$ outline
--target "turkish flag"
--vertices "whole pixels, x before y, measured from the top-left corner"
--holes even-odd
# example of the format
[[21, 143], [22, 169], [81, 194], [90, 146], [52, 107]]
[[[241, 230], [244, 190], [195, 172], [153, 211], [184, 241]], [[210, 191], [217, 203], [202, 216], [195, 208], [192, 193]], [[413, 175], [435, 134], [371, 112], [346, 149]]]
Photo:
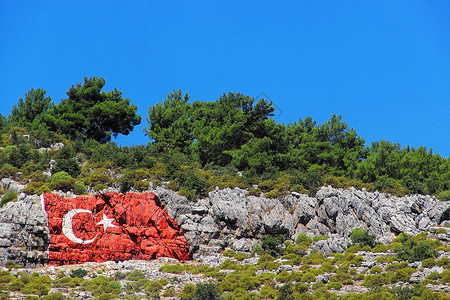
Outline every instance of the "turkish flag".
[[182, 260], [190, 259], [189, 245], [184, 236], [182, 230], [168, 214], [155, 194], [151, 193], [129, 193], [125, 195], [113, 192], [108, 192], [91, 197], [82, 196], [69, 199], [64, 199], [57, 195], [50, 193], [44, 194], [44, 205], [47, 213], [50, 233], [49, 264], [59, 265], [89, 262], [102, 262], [110, 260], [153, 259], [160, 257], [170, 257]]

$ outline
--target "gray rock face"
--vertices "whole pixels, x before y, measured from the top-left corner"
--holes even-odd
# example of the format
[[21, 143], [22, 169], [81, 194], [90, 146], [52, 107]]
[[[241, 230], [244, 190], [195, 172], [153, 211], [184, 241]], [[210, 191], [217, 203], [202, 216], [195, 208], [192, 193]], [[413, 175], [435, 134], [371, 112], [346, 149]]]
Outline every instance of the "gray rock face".
[[328, 240], [319, 241], [314, 246], [316, 250], [328, 254], [334, 252], [343, 252], [350, 241], [349, 236], [354, 229], [359, 227], [376, 236], [377, 242], [390, 243], [395, 235], [401, 232], [415, 235], [435, 225], [449, 221], [450, 202], [442, 202], [433, 197], [420, 195], [396, 197], [376, 192], [372, 193], [365, 190], [360, 191], [352, 188], [348, 190], [322, 187], [315, 197], [294, 193], [282, 199], [269, 199], [262, 197], [246, 196], [247, 191], [238, 188], [221, 190], [217, 189], [209, 193], [208, 197], [192, 204], [186, 199], [162, 188], [155, 190], [173, 218], [182, 226], [193, 251], [203, 245], [216, 246], [222, 249], [228, 247], [238, 251], [249, 251], [263, 234], [283, 234], [293, 240], [300, 233], [306, 233], [311, 236], [321, 234], [329, 236]]
[[[281, 199], [268, 199], [263, 197], [247, 196], [247, 191], [237, 188], [211, 191], [207, 198], [192, 202], [174, 192], [158, 186], [149, 190], [156, 193], [172, 218], [181, 226], [190, 245], [193, 257], [213, 256], [228, 247], [236, 251], [250, 252], [264, 234], [282, 234], [294, 241], [300, 232], [312, 236], [322, 234], [327, 235], [329, 239], [316, 242], [313, 247], [317, 251], [327, 254], [344, 251], [350, 241], [350, 234], [356, 228], [362, 228], [376, 236], [377, 241], [387, 243], [391, 241], [394, 235], [403, 232], [410, 234], [417, 234], [425, 230], [436, 232], [433, 226], [449, 222], [450, 202], [442, 202], [430, 196], [415, 195], [398, 198], [383, 194], [351, 189], [347, 190], [322, 187], [315, 197], [294, 193]], [[39, 197], [20, 194], [16, 202], [9, 203], [0, 210], [0, 264], [11, 260], [23, 265], [32, 266], [44, 264], [48, 258], [49, 233], [46, 216]], [[450, 241], [450, 232], [444, 233], [440, 230], [435, 235], [443, 241]], [[1, 185], [11, 186], [13, 180], [3, 179]], [[68, 192], [64, 197], [73, 197]]]
[[46, 263], [48, 259], [48, 249], [50, 238], [47, 215], [44, 210], [39, 196], [26, 196], [22, 193], [18, 198], [18, 202], [11, 202], [0, 209], [0, 263], [3, 264], [9, 261], [13, 261], [24, 266], [31, 267], [41, 265]]

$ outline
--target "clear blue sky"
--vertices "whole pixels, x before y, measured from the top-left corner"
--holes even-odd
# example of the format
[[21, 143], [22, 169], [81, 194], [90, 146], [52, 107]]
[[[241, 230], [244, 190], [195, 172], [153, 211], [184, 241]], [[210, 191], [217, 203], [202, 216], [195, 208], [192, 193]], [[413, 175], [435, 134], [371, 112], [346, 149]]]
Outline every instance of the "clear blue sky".
[[100, 76], [106, 79], [106, 90], [117, 88], [136, 105], [144, 121], [132, 134], [114, 140], [121, 145], [145, 144], [149, 141], [142, 131], [149, 106], [162, 101], [172, 89], [180, 89], [190, 94], [192, 100], [214, 101], [224, 92], [239, 92], [256, 97], [263, 91], [280, 110], [275, 117], [278, 122], [290, 123], [309, 116], [321, 123], [327, 121], [332, 113], [338, 114], [366, 140], [366, 144], [383, 139], [415, 147], [423, 145], [448, 158], [450, 152], [450, 1], [150, 1], [0, 1], [0, 113], [7, 115], [15, 103], [31, 88], [44, 88], [57, 104], [72, 84], [82, 81], [85, 76]]

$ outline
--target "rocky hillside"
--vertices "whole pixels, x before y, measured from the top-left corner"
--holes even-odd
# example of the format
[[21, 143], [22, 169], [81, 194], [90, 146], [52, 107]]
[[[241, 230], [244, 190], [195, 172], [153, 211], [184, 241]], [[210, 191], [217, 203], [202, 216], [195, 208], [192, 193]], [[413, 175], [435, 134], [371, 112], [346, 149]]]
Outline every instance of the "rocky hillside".
[[[281, 199], [271, 199], [254, 196], [247, 196], [247, 191], [237, 188], [211, 191], [207, 198], [192, 202], [170, 190], [160, 187], [151, 190], [157, 195], [170, 216], [180, 225], [190, 246], [191, 255], [195, 258], [219, 253], [228, 248], [238, 251], [250, 253], [263, 235], [282, 235], [294, 241], [301, 232], [311, 237], [325, 235], [327, 239], [314, 244], [314, 249], [325, 254], [344, 251], [350, 241], [350, 235], [355, 228], [361, 228], [374, 235], [377, 241], [386, 244], [391, 242], [396, 235], [402, 232], [412, 235], [416, 235], [433, 227], [449, 223], [450, 202], [442, 202], [430, 196], [417, 195], [398, 198], [381, 193], [370, 193], [365, 191], [336, 189], [329, 187], [322, 187], [315, 197], [294, 193]], [[13, 261], [26, 266], [37, 266], [45, 263], [48, 256], [49, 234], [47, 215], [38, 196], [28, 196], [22, 193], [16, 202], [10, 202], [0, 210], [0, 242], [2, 262]], [[9, 184], [9, 188], [16, 183], [2, 179], [2, 184]], [[448, 242], [449, 236], [444, 234], [441, 239]], [[64, 197], [74, 197], [70, 194], [59, 193]]]
[[[182, 262], [173, 259], [161, 258], [151, 261], [122, 261], [61, 266], [48, 266], [50, 238], [49, 221], [41, 197], [20, 193], [17, 201], [8, 203], [0, 209], [0, 241], [1, 261], [4, 266], [1, 272], [2, 296], [21, 300], [27, 295], [43, 296], [50, 294], [48, 299], [87, 299], [97, 297], [104, 299], [123, 298], [136, 298], [188, 299], [208, 293], [228, 299], [286, 299], [289, 295], [297, 299], [347, 299], [353, 297], [364, 299], [380, 299], [384, 297], [402, 297], [406, 299], [416, 296], [422, 299], [448, 299], [450, 279], [450, 231], [449, 225], [450, 202], [442, 202], [432, 197], [420, 195], [401, 197], [352, 189], [347, 190], [322, 187], [314, 197], [293, 193], [281, 199], [273, 199], [247, 195], [247, 191], [239, 188], [211, 191], [207, 198], [193, 202], [168, 189], [158, 187], [147, 190], [156, 194], [169, 215], [182, 228], [194, 260]], [[382, 243], [370, 246], [362, 243], [349, 247], [353, 241], [350, 237], [355, 228], [362, 228]], [[269, 252], [260, 245], [266, 236], [283, 236], [288, 240]], [[1, 180], [3, 185], [18, 192], [24, 187], [10, 180]], [[74, 194], [57, 192], [62, 198], [74, 198]], [[107, 194], [112, 191], [103, 191], [95, 202]]]

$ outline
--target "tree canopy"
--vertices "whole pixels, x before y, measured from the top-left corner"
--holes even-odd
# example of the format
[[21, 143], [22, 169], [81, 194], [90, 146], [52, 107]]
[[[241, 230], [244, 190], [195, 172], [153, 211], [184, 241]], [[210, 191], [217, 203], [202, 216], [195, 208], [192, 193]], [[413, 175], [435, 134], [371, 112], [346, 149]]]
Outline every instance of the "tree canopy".
[[[102, 91], [106, 81], [102, 78], [86, 77], [83, 82], [72, 86], [67, 93], [68, 98], [55, 105], [42, 89], [31, 89], [14, 106], [8, 118], [0, 114], [0, 175], [22, 177], [33, 182], [40, 192], [49, 188], [41, 171], [49, 170], [51, 158], [56, 162], [54, 170], [68, 173], [81, 184], [77, 190], [82, 191], [88, 186], [102, 188], [108, 181], [104, 169], [91, 176], [86, 173], [89, 168], [80, 168], [79, 161], [85, 159], [100, 165], [114, 166], [126, 171], [119, 187], [123, 192], [132, 187], [143, 191], [150, 183], [145, 178], [168, 182], [168, 186], [191, 199], [202, 196], [216, 187], [247, 187], [250, 194], [264, 193], [268, 197], [279, 197], [291, 191], [313, 194], [323, 185], [345, 188], [354, 187], [400, 195], [415, 193], [436, 195], [439, 199], [450, 200], [450, 158], [445, 159], [424, 146], [415, 148], [384, 140], [373, 142], [367, 147], [363, 138], [338, 115], [332, 114], [329, 120], [320, 125], [309, 116], [289, 124], [278, 123], [272, 118], [275, 108], [270, 101], [232, 92], [222, 94], [214, 101], [191, 100], [189, 94], [175, 89], [163, 101], [148, 107], [147, 126], [144, 131], [151, 141], [146, 145], [120, 147], [111, 141], [111, 136], [130, 133], [141, 120], [136, 107], [116, 89], [108, 92]], [[67, 145], [57, 153], [40, 150], [61, 142]], [[59, 184], [64, 190], [72, 181]]]
[[84, 140], [93, 139], [104, 143], [110, 141], [112, 136], [117, 137], [118, 134], [128, 135], [141, 121], [141, 117], [136, 114], [137, 109], [137, 105], [130, 105], [130, 99], [122, 97], [122, 92], [116, 89], [108, 92], [101, 91], [105, 84], [105, 79], [94, 77], [89, 78], [85, 77], [83, 84], [79, 83], [71, 87], [67, 93], [68, 98], [62, 100], [59, 104], [52, 108], [46, 116], [45, 121], [51, 130], [67, 136], [75, 140]]
[[17, 105], [14, 105], [10, 115], [9, 116], [9, 121], [14, 124], [18, 126], [23, 126], [27, 127], [38, 128], [39, 124], [43, 122], [44, 115], [48, 113], [48, 111], [54, 108], [54, 104], [49, 96], [46, 96], [46, 91], [42, 89], [38, 88], [39, 89], [32, 89], [25, 94], [25, 100], [22, 98], [20, 98]]

